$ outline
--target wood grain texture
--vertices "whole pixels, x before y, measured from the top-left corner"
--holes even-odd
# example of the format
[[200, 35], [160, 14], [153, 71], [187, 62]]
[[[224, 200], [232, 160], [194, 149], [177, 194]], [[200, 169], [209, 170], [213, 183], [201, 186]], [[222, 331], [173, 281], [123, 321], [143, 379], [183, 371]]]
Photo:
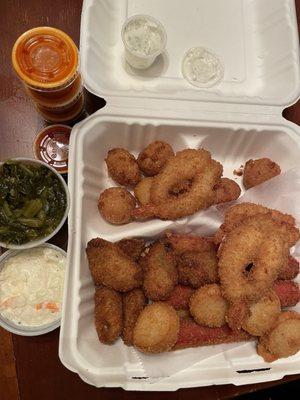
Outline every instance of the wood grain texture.
[[0, 327], [0, 400], [19, 400], [19, 393], [17, 377], [14, 355], [12, 338], [11, 334]]
[[[12, 348], [11, 335], [0, 330], [0, 400], [13, 400], [18, 398], [18, 388], [20, 393], [20, 400], [63, 400], [67, 399], [78, 400], [89, 400], [99, 398], [106, 400], [115, 399], [125, 400], [130, 399], [150, 399], [154, 397], [158, 400], [171, 399], [181, 400], [212, 399], [227, 399], [294, 380], [300, 379], [300, 376], [289, 376], [279, 381], [244, 386], [224, 385], [180, 390], [174, 393], [149, 393], [127, 392], [120, 389], [97, 389], [84, 383], [77, 375], [67, 370], [60, 362], [58, 355], [59, 330], [40, 337], [33, 338], [17, 336], [13, 336], [13, 350]], [[50, 25], [64, 30], [78, 43], [82, 0], [0, 0], [0, 16], [1, 36], [0, 57], [1, 61], [0, 76], [0, 159], [16, 156], [32, 156], [32, 144], [34, 137], [38, 131], [45, 123], [38, 115], [29, 99], [25, 95], [21, 84], [13, 71], [10, 59], [12, 46], [18, 35], [30, 28], [42, 25]], [[300, 102], [283, 112], [286, 118], [300, 125]], [[59, 234], [51, 241], [65, 248], [67, 247], [67, 232], [66, 224]], [[103, 106], [105, 102], [89, 95], [88, 104], [92, 111]], [[296, 0], [296, 7], [300, 16], [300, 0]], [[17, 371], [18, 382], [15, 380]], [[8, 367], [3, 369], [7, 362]], [[14, 364], [14, 354], [16, 359]]]

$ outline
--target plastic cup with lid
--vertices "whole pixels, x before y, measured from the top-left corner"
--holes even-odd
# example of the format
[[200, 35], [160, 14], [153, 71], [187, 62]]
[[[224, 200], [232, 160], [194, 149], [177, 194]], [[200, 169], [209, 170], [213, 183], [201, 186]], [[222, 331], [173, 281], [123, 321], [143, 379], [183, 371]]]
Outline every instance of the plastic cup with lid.
[[125, 58], [128, 64], [137, 69], [145, 69], [150, 67], [158, 56], [163, 52], [166, 46], [167, 38], [166, 32], [163, 26], [159, 21], [152, 17], [147, 15], [135, 15], [128, 19], [123, 25], [121, 34], [125, 50]]

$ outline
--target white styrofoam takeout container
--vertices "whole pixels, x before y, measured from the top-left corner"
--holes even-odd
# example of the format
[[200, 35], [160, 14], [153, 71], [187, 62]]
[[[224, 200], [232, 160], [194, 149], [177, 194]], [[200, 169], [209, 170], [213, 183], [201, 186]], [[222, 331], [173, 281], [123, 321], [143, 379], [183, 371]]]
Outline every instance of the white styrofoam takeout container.
[[[256, 353], [254, 343], [248, 343], [210, 358], [174, 375], [155, 383], [149, 383], [134, 352], [119, 340], [114, 346], [106, 346], [99, 343], [93, 323], [93, 286], [85, 253], [86, 244], [91, 238], [100, 236], [113, 242], [124, 237], [141, 236], [150, 238], [169, 228], [175, 229], [186, 223], [192, 231], [201, 221], [201, 212], [189, 220], [183, 219], [175, 222], [155, 220], [116, 227], [103, 220], [97, 211], [97, 201], [100, 191], [115, 184], [107, 175], [104, 159], [108, 149], [123, 146], [135, 155], [154, 139], [163, 139], [171, 143], [175, 151], [188, 147], [196, 148], [203, 147], [211, 151], [212, 155], [224, 165], [224, 176], [233, 177], [233, 170], [250, 158], [269, 157], [279, 163], [283, 172], [297, 165], [300, 152], [300, 128], [282, 118], [282, 109], [297, 100], [300, 92], [299, 73], [299, 49], [294, 2], [290, 0], [230, 0], [223, 2], [215, 0], [189, 0], [182, 5], [181, 0], [84, 0], [81, 29], [81, 65], [84, 84], [93, 93], [106, 98], [108, 106], [74, 127], [71, 137], [70, 149], [69, 186], [72, 198], [69, 219], [69, 246], [59, 351], [60, 359], [67, 368], [79, 374], [83, 380], [96, 386], [119, 387], [129, 390], [175, 390], [179, 388], [232, 383], [238, 385], [279, 379], [286, 375], [300, 372], [300, 354], [271, 364], [265, 363]], [[164, 23], [168, 37], [168, 47], [161, 60], [148, 70], [138, 74], [127, 68], [122, 57], [121, 27], [126, 18], [139, 13], [151, 15]], [[181, 58], [189, 47], [202, 45], [211, 48], [224, 60], [225, 70], [224, 80], [216, 87], [204, 90], [192, 87], [182, 79], [180, 71]]]

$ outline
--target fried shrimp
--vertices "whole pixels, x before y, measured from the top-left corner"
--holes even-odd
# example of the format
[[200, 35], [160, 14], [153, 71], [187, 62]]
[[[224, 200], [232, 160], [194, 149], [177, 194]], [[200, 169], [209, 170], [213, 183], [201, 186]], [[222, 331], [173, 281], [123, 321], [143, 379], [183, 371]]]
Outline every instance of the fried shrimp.
[[153, 243], [144, 257], [142, 263], [144, 271], [144, 279], [143, 288], [147, 297], [152, 300], [163, 300], [169, 297], [178, 281], [178, 276], [174, 259], [171, 253], [166, 248], [162, 242], [158, 241]]
[[244, 188], [248, 189], [258, 185], [280, 174], [281, 172], [280, 166], [268, 158], [262, 158], [255, 160], [251, 159], [247, 161], [244, 168], [243, 179]]
[[94, 299], [95, 303], [94, 317], [96, 330], [100, 341], [105, 344], [111, 344], [115, 342], [120, 335], [122, 331], [123, 326], [122, 307], [122, 300], [121, 295], [114, 290], [103, 286], [96, 287]]
[[215, 192], [215, 204], [223, 203], [225, 202], [229, 202], [235, 200], [240, 196], [241, 192], [241, 190], [238, 184], [234, 181], [228, 178], [222, 178], [219, 180], [221, 181], [216, 184], [214, 188]]
[[233, 301], [243, 300], [248, 301], [253, 301], [257, 300], [272, 286], [280, 271], [282, 266], [287, 258], [288, 248], [284, 236], [279, 234], [278, 227], [275, 221], [268, 215], [258, 215], [254, 218], [250, 218], [239, 225], [226, 235], [218, 251], [219, 261], [219, 274], [223, 293], [228, 300]]
[[121, 250], [118, 245], [99, 238], [96, 238], [89, 241], [86, 250], [90, 271], [95, 285], [104, 285], [120, 292], [126, 292], [142, 285], [142, 271], [140, 266], [136, 263]]
[[257, 336], [261, 336], [270, 330], [277, 318], [281, 310], [281, 306], [279, 298], [274, 290], [270, 290], [268, 293], [256, 302], [250, 305], [249, 309], [249, 313], [245, 320], [242, 324], [242, 328], [246, 331], [252, 335]]
[[220, 327], [226, 324], [225, 316], [228, 308], [228, 303], [222, 296], [221, 289], [219, 285], [215, 284], [210, 284], [197, 289], [190, 299], [189, 309], [191, 314], [196, 322], [200, 325], [211, 327]]
[[268, 214], [277, 224], [278, 228], [284, 236], [288, 238], [289, 243], [291, 248], [299, 239], [299, 230], [295, 226], [295, 219], [290, 215], [282, 213], [276, 210], [271, 209], [257, 204], [245, 202], [237, 205], [233, 206], [225, 213], [224, 222], [220, 227], [214, 236], [214, 241], [217, 245], [221, 243], [226, 234], [230, 233], [232, 229], [233, 229], [239, 225], [245, 220], [250, 217]]
[[280, 225], [268, 215], [256, 215], [258, 216], [248, 218], [226, 235], [218, 251], [219, 261], [219, 273], [223, 296], [230, 302], [230, 304], [227, 316], [227, 321], [230, 327], [234, 329], [240, 329], [246, 317], [250, 303], [258, 300], [270, 289], [277, 277], [288, 256], [289, 247], [285, 237], [280, 230]]
[[109, 150], [105, 161], [106, 161], [109, 175], [110, 174], [114, 181], [124, 186], [134, 186], [141, 180], [141, 176], [137, 162], [134, 156], [124, 149], [120, 148], [115, 148], [110, 150]]
[[[187, 149], [177, 153], [174, 157], [170, 158], [162, 172], [154, 177], [150, 192], [150, 203], [146, 205], [133, 210], [133, 216], [137, 219], [147, 219], [155, 216], [164, 219], [174, 220], [186, 216], [191, 215], [200, 210], [205, 209], [214, 203], [215, 197], [214, 187], [222, 174], [222, 165], [212, 159], [209, 152], [203, 149], [197, 150]], [[178, 183], [186, 182], [191, 181], [191, 185], [182, 194], [174, 193], [174, 188], [178, 187]]]
[[100, 195], [98, 204], [98, 208], [100, 213], [104, 219], [113, 224], [119, 225], [129, 223], [132, 219], [132, 211], [134, 210], [136, 203], [134, 196], [124, 188], [116, 187], [112, 187], [103, 191]]
[[174, 308], [169, 305], [162, 302], [157, 302], [146, 306], [138, 317], [133, 333], [133, 343], [139, 350], [145, 353], [159, 353], [170, 350], [177, 341], [179, 328], [179, 318]]
[[134, 194], [140, 204], [143, 205], [149, 204], [150, 200], [150, 192], [153, 180], [153, 178], [152, 177], [148, 177], [143, 179], [135, 186], [134, 190]]
[[136, 323], [138, 317], [142, 311], [146, 304], [146, 299], [142, 290], [140, 289], [135, 289], [131, 291], [123, 294], [123, 314], [124, 326], [122, 334], [123, 341], [127, 346], [131, 346], [133, 343], [133, 330]]
[[279, 315], [271, 330], [265, 335], [260, 338], [257, 348], [257, 353], [267, 362], [272, 362], [280, 358], [285, 358], [296, 354], [300, 349], [300, 316], [297, 312], [291, 311], [287, 311], [279, 314]]
[[153, 176], [161, 172], [164, 167], [169, 159], [174, 156], [174, 152], [171, 146], [167, 142], [163, 141], [154, 141], [147, 146], [139, 155], [137, 160], [140, 170], [147, 176]]

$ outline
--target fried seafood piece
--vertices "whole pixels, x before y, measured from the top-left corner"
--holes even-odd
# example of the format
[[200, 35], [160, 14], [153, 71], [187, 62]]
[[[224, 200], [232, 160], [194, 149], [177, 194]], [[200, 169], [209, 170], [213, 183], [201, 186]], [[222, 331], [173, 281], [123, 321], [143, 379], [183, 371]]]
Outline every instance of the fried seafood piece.
[[178, 282], [178, 276], [175, 261], [172, 255], [161, 241], [156, 241], [149, 248], [149, 250], [142, 259], [141, 265], [143, 266], [144, 272], [144, 277], [143, 288], [147, 298], [155, 301], [160, 300], [164, 300], [169, 297], [175, 286]]
[[135, 186], [141, 179], [141, 175], [138, 164], [134, 156], [126, 150], [122, 148], [115, 148], [110, 150], [109, 149], [107, 156], [105, 160], [107, 165], [109, 175], [113, 178], [113, 180], [121, 185], [126, 186]]
[[249, 309], [248, 314], [243, 323], [242, 322], [242, 327], [245, 331], [254, 336], [261, 336], [270, 330], [276, 320], [278, 316], [281, 311], [281, 306], [279, 298], [274, 290], [270, 290], [269, 292], [256, 302], [250, 305]]
[[188, 286], [182, 285], [176, 285], [170, 296], [170, 297], [167, 298], [166, 303], [167, 303], [172, 306], [177, 310], [183, 309], [187, 309], [189, 308], [189, 304], [190, 298], [195, 291], [194, 289]]
[[226, 324], [225, 316], [228, 308], [228, 302], [224, 299], [222, 295], [220, 286], [216, 284], [209, 284], [211, 285], [206, 285], [196, 290], [194, 294], [190, 297], [189, 308], [190, 312], [196, 322], [200, 325], [211, 327], [220, 327]]
[[138, 238], [130, 238], [128, 239], [123, 239], [119, 241], [116, 243], [121, 250], [128, 256], [135, 261], [138, 261], [139, 258], [145, 249], [145, 243], [144, 239]]
[[[292, 307], [296, 305], [300, 300], [300, 294], [299, 285], [295, 282], [290, 281], [276, 280], [272, 288], [275, 292], [280, 300], [281, 308]], [[170, 296], [166, 301], [169, 304], [173, 306], [176, 310], [181, 309], [185, 309], [189, 308], [189, 303], [191, 295], [196, 291], [189, 286], [180, 285], [176, 285], [173, 291]]]
[[176, 343], [172, 350], [181, 349], [191, 347], [195, 347], [225, 343], [254, 340], [248, 333], [243, 331], [237, 332], [233, 331], [226, 325], [217, 328], [213, 328], [202, 326], [197, 323], [191, 319], [186, 318], [182, 318], [180, 321], [180, 325], [177, 342]]
[[299, 271], [299, 263], [294, 257], [290, 256], [289, 256], [286, 264], [285, 264], [280, 272], [278, 277], [279, 279], [288, 280], [294, 279], [298, 275]]
[[137, 320], [140, 314], [144, 308], [146, 304], [146, 299], [142, 290], [140, 289], [135, 289], [131, 291], [123, 294], [123, 323], [124, 327], [123, 328], [122, 337], [124, 342], [127, 346], [131, 346], [133, 343], [133, 331]]
[[150, 203], [150, 192], [153, 181], [153, 177], [147, 177], [143, 179], [135, 186], [134, 190], [134, 194], [138, 201], [140, 205], [145, 205]]
[[163, 302], [155, 302], [146, 306], [138, 317], [133, 333], [133, 343], [139, 350], [145, 353], [159, 353], [170, 350], [177, 341], [179, 328], [179, 318], [174, 308]]
[[251, 159], [247, 161], [244, 168], [243, 177], [243, 183], [245, 188], [248, 189], [258, 185], [278, 175], [280, 175], [281, 171], [280, 166], [268, 158], [263, 158], [255, 160]]
[[280, 300], [281, 306], [281, 308], [292, 307], [296, 305], [300, 300], [300, 292], [298, 283], [291, 281], [282, 280], [278, 280], [274, 282], [273, 288]]
[[265, 335], [260, 338], [257, 348], [257, 353], [267, 362], [272, 362], [280, 358], [285, 358], [294, 355], [300, 350], [300, 314], [294, 311], [287, 311], [279, 314], [279, 315], [271, 330]]
[[218, 281], [218, 263], [216, 247], [210, 238], [205, 237], [201, 237], [185, 234], [179, 234], [167, 233], [165, 241], [169, 248], [174, 252], [176, 260], [178, 272], [179, 280], [180, 283], [186, 285], [190, 285], [195, 288], [197, 288], [209, 283], [214, 283]]
[[278, 229], [277, 224], [269, 215], [258, 215], [243, 222], [226, 235], [218, 251], [219, 261], [219, 273], [223, 296], [230, 302], [227, 318], [228, 325], [232, 328], [241, 329], [241, 324], [247, 315], [249, 303], [259, 300], [272, 286], [288, 257], [289, 247], [284, 237]]
[[94, 301], [95, 301], [94, 318], [95, 325], [99, 340], [105, 344], [111, 344], [115, 342], [121, 334], [123, 326], [122, 305], [122, 299], [120, 294], [113, 289], [102, 286], [98, 286], [95, 290]]
[[[206, 209], [214, 203], [215, 197], [214, 187], [221, 177], [223, 169], [220, 163], [212, 159], [210, 153], [203, 149], [198, 150], [192, 149], [186, 149], [177, 153], [174, 157], [170, 158], [161, 172], [153, 178], [153, 182], [150, 192], [150, 203], [133, 210], [133, 216], [137, 219], [145, 219], [155, 217], [162, 219], [174, 220], [186, 216], [191, 215], [202, 209]], [[181, 186], [183, 182], [191, 182], [187, 189], [178, 193], [173, 189]]]
[[95, 285], [104, 285], [120, 292], [126, 292], [141, 286], [143, 276], [141, 267], [122, 251], [117, 244], [115, 244], [100, 238], [96, 238], [88, 241], [86, 252], [92, 277]]
[[124, 188], [118, 187], [112, 187], [103, 191], [100, 195], [98, 203], [98, 208], [100, 213], [104, 219], [113, 224], [119, 225], [129, 223], [132, 219], [132, 212], [136, 205], [136, 201], [133, 195], [128, 191]]
[[215, 185], [214, 189], [215, 191], [215, 204], [223, 203], [228, 202], [235, 200], [240, 197], [241, 191], [241, 190], [239, 186], [235, 181], [228, 178], [221, 178], [219, 182]]
[[225, 214], [224, 219], [224, 223], [220, 227], [214, 236], [214, 241], [217, 245], [221, 243], [225, 235], [244, 221], [250, 217], [267, 214], [274, 220], [278, 223], [277, 227], [280, 229], [281, 233], [287, 237], [291, 248], [298, 241], [300, 236], [299, 231], [295, 226], [295, 219], [290, 215], [282, 213], [276, 210], [270, 209], [266, 207], [253, 203], [245, 202], [231, 207]]
[[171, 146], [167, 142], [163, 141], [154, 141], [147, 146], [139, 155], [137, 160], [140, 170], [147, 176], [153, 176], [161, 172], [169, 159], [174, 156], [174, 152]]

